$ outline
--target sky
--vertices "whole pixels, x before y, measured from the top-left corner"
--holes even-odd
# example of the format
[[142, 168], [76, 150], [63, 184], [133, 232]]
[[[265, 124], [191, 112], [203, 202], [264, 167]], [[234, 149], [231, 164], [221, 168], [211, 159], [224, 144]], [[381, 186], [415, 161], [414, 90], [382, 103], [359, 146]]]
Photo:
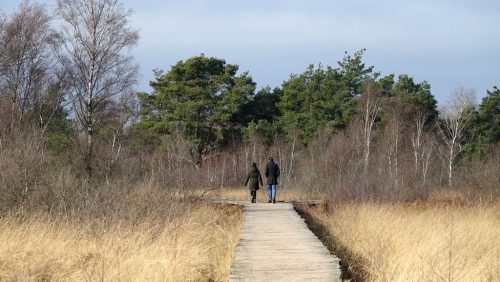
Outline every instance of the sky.
[[[417, 82], [428, 81], [439, 104], [445, 104], [458, 86], [476, 90], [478, 101], [486, 95], [486, 91], [496, 85], [500, 87], [500, 0], [478, 0], [421, 0], [417, 1], [387, 0], [370, 1], [366, 0], [302, 0], [144, 0], [140, 1], [122, 0], [125, 7], [132, 9], [131, 25], [140, 31], [140, 44], [130, 51], [142, 70], [137, 90], [151, 92], [148, 82], [154, 79], [153, 69], [162, 69], [166, 71], [177, 62], [201, 54], [225, 59], [227, 63], [239, 65], [241, 72], [249, 71], [259, 89], [268, 85], [272, 87], [280, 86], [293, 73], [302, 73], [309, 64], [318, 64], [336, 66], [346, 50], [349, 54], [366, 47], [364, 62], [382, 74], [409, 74]], [[15, 10], [22, 0], [1, 0], [0, 7], [1, 12], [8, 14]], [[52, 10], [56, 0], [39, 0]]]

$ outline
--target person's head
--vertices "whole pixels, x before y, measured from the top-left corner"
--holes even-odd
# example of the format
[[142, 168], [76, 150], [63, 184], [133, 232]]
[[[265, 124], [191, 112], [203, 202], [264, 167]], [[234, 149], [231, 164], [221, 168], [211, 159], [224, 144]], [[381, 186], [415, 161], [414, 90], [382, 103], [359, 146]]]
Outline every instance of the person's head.
[[256, 163], [254, 161], [251, 166], [253, 167], [257, 167]]
[[273, 157], [269, 157], [269, 161], [273, 162]]

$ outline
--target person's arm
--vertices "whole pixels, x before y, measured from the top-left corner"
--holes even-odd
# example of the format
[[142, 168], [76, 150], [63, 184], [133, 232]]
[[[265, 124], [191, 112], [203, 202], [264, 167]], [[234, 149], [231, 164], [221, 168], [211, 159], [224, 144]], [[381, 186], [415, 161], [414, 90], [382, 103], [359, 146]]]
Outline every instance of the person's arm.
[[265, 176], [268, 177], [269, 175], [269, 164], [267, 164], [266, 167], [265, 172]]
[[250, 176], [250, 174], [248, 174], [245, 182], [244, 186], [247, 186]]
[[278, 165], [276, 163], [276, 177], [277, 179], [280, 175], [280, 170]]
[[263, 181], [260, 173], [259, 171], [258, 177], [260, 185], [261, 186], [263, 186]]

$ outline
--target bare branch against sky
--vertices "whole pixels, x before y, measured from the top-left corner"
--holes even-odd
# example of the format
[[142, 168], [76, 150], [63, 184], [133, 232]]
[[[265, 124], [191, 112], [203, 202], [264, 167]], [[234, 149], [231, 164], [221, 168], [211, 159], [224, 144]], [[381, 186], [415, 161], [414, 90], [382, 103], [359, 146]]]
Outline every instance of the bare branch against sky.
[[[426, 80], [430, 82], [433, 93], [441, 104], [450, 96], [458, 85], [475, 89], [479, 98], [485, 95], [487, 89], [499, 84], [500, 60], [500, 1], [430, 1], [404, 1], [384, 0], [375, 2], [366, 0], [350, 1], [328, 1], [324, 0], [302, 1], [262, 1], [206, 0], [168, 1], [152, 0], [144, 1], [122, 0], [126, 8], [133, 8], [132, 25], [140, 30], [141, 40], [133, 55], [141, 65], [140, 90], [149, 91], [148, 81], [154, 78], [152, 70], [156, 68], [167, 69], [176, 62], [201, 53], [226, 59], [229, 63], [240, 64], [240, 71], [249, 71], [259, 86], [278, 86], [292, 74], [302, 72], [308, 64], [320, 62], [325, 65], [335, 65], [345, 51], [353, 52], [366, 47], [365, 62], [384, 74], [395, 73], [407, 73], [419, 81]], [[4, 13], [11, 13], [22, 0], [10, 0], [0, 2], [0, 10]], [[55, 0], [39, 0], [53, 7]]]

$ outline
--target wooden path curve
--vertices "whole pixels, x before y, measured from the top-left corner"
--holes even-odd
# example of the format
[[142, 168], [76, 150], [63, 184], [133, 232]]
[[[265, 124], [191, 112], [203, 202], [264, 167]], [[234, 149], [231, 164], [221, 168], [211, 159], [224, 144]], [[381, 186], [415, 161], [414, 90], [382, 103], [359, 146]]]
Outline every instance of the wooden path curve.
[[241, 229], [240, 238], [233, 254], [233, 259], [229, 281], [340, 281], [341, 272], [338, 258], [331, 254], [328, 250], [307, 227], [303, 219], [299, 216], [290, 203], [275, 203], [277, 204], [240, 202], [244, 207], [244, 221]]

